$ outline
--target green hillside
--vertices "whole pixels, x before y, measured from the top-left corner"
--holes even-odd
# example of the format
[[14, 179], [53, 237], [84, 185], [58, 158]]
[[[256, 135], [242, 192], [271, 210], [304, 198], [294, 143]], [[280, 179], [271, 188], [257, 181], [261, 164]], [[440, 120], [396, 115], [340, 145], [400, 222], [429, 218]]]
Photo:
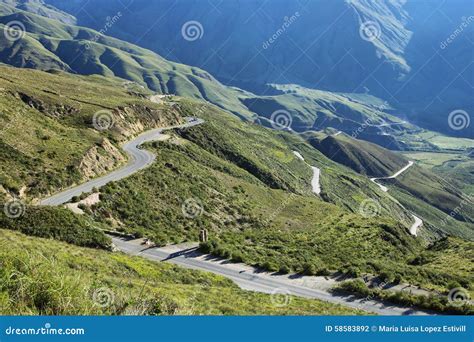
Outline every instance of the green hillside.
[[372, 143], [361, 140], [353, 139], [343, 133], [336, 136], [330, 135], [322, 139], [313, 138], [309, 138], [309, 142], [316, 148], [329, 158], [354, 170], [359, 173], [364, 174], [370, 177], [386, 177], [392, 175], [407, 165], [408, 161], [401, 155], [390, 151]]
[[[100, 190], [100, 202], [84, 209], [86, 215], [79, 218], [60, 208], [28, 208], [20, 220], [3, 218], [3, 227], [37, 236], [56, 239], [83, 246], [108, 248], [108, 241], [96, 228], [118, 230], [150, 238], [158, 244], [197, 240], [199, 229], [209, 229], [211, 241], [204, 249], [218, 255], [276, 271], [326, 274], [337, 271], [359, 274], [369, 273], [431, 287], [447, 288], [450, 281], [467, 282], [457, 274], [433, 281], [435, 274], [411, 267], [408, 261], [424, 250], [424, 240], [410, 236], [407, 229], [413, 223], [410, 214], [366, 177], [327, 158], [298, 135], [266, 128], [240, 120], [231, 114], [203, 102], [174, 97], [174, 105], [152, 103], [146, 99], [147, 93], [132, 92], [118, 79], [8, 68], [9, 73], [1, 78], [4, 95], [4, 119], [11, 124], [2, 134], [2, 141], [10, 147], [3, 171], [3, 177], [9, 182], [2, 182], [5, 198], [14, 195], [28, 201], [72, 183], [73, 178], [65, 173], [63, 183], [56, 175], [67, 165], [78, 174], [76, 183], [82, 180], [77, 163], [97, 141], [108, 140], [117, 150], [119, 143], [145, 129], [171, 124], [184, 116], [197, 115], [205, 120], [204, 124], [190, 129], [167, 133], [170, 139], [146, 145], [157, 155], [156, 162], [150, 167], [126, 179], [109, 184]], [[102, 132], [91, 128], [91, 113], [104, 108], [110, 110], [116, 124], [110, 129]], [[454, 221], [447, 229], [429, 229], [422, 234], [429, 240], [443, 235], [446, 231], [468, 237]], [[312, 171], [309, 165], [321, 168], [321, 196], [313, 195], [311, 185]], [[24, 108], [24, 115], [29, 121], [10, 119], [16, 114], [10, 108]], [[189, 201], [198, 206], [197, 215], [190, 219], [187, 213]], [[375, 213], [363, 211], [367, 203], [375, 206]], [[411, 210], [406, 201], [414, 202], [411, 194], [405, 194], [406, 198], [402, 203]], [[293, 150], [303, 154], [307, 164], [295, 156]], [[65, 158], [69, 151], [76, 151], [76, 159]], [[67, 133], [67, 137], [54, 144], [56, 137]], [[105, 150], [98, 154], [106, 156], [116, 150]], [[38, 147], [51, 151], [44, 154], [37, 152]], [[427, 205], [427, 216], [434, 211]], [[77, 150], [79, 142], [86, 148]], [[37, 134], [30, 135], [32, 127]]]
[[[0, 167], [0, 194], [22, 195], [32, 199], [85, 180], [111, 170], [124, 162], [125, 158], [119, 150], [119, 143], [144, 130], [177, 123], [181, 121], [181, 115], [169, 106], [153, 104], [145, 98], [146, 92], [142, 94], [131, 93], [118, 79], [95, 76], [84, 77], [61, 73], [52, 74], [31, 70], [19, 69], [8, 67], [0, 67], [0, 124], [3, 128], [0, 132], [0, 153], [2, 160]], [[93, 124], [96, 113], [109, 120], [111, 128], [103, 131], [97, 129]]]
[[230, 111], [249, 118], [253, 116], [239, 100], [237, 96], [238, 92], [221, 84], [209, 74], [203, 70], [168, 61], [153, 52], [119, 40], [105, 36], [94, 30], [63, 23], [59, 21], [18, 9], [3, 3], [0, 6], [0, 30], [4, 30], [6, 24], [16, 21], [24, 23], [26, 32], [22, 38], [17, 40], [1, 39], [0, 44], [0, 61], [13, 66], [39, 69], [44, 70], [57, 69], [84, 75], [98, 74], [109, 77], [114, 76], [135, 82], [152, 90], [159, 93], [176, 94], [192, 98], [204, 99], [216, 103]]
[[[474, 227], [473, 222], [474, 208], [467, 192], [463, 192], [463, 188], [469, 189], [467, 173], [469, 163], [464, 159], [457, 169], [461, 171], [463, 165], [467, 168], [464, 172], [459, 172], [453, 183], [446, 170], [446, 166], [434, 168], [425, 168], [415, 165], [394, 179], [376, 181], [382, 183], [389, 188], [389, 193], [407, 208], [425, 221], [424, 228], [436, 236], [443, 235], [443, 232], [460, 236], [474, 240]], [[352, 138], [344, 134], [335, 135], [315, 134], [306, 134], [307, 141], [329, 158], [367, 177], [384, 177], [391, 176], [407, 165], [408, 160], [405, 156], [416, 156], [421, 153], [411, 153], [399, 154], [368, 142]], [[438, 155], [435, 153], [431, 153], [427, 156]], [[430, 158], [432, 162], [437, 160]], [[422, 159], [420, 165], [424, 165]], [[440, 173], [441, 169], [446, 171]]]
[[[273, 96], [258, 96], [236, 88], [224, 86], [203, 70], [167, 61], [153, 52], [82, 27], [78, 27], [53, 9], [42, 11], [32, 2], [25, 6], [15, 0], [0, 4], [0, 33], [12, 21], [24, 22], [26, 33], [20, 40], [0, 40], [0, 91], [0, 202], [0, 244], [14, 247], [0, 249], [0, 295], [0, 314], [121, 314], [137, 308], [136, 298], [142, 291], [151, 295], [143, 314], [277, 314], [356, 313], [352, 311], [315, 301], [295, 300], [294, 305], [283, 309], [270, 306], [268, 296], [245, 292], [220, 278], [109, 252], [113, 247], [103, 230], [112, 230], [150, 239], [158, 245], [198, 241], [201, 229], [208, 230], [210, 241], [200, 245], [201, 250], [234, 261], [281, 273], [358, 276], [371, 274], [390, 284], [409, 283], [445, 293], [457, 284], [473, 292], [472, 267], [459, 267], [464, 263], [471, 264], [474, 235], [474, 215], [472, 203], [462, 191], [469, 188], [469, 163], [463, 158], [463, 173], [455, 180], [464, 186], [458, 188], [442, 177], [449, 174], [443, 162], [443, 173], [416, 164], [396, 179], [380, 181], [390, 188], [387, 194], [369, 178], [391, 175], [406, 165], [408, 158], [364, 140], [395, 149], [453, 148], [460, 141], [438, 136], [426, 138], [418, 128], [387, 113], [389, 106], [373, 96], [318, 91], [292, 85], [272, 85]], [[126, 178], [94, 190], [99, 202], [78, 204], [79, 215], [65, 208], [36, 206], [41, 198], [119, 168], [128, 161], [119, 146], [145, 130], [182, 123], [189, 116], [202, 118], [205, 123], [188, 129], [167, 131], [161, 140], [142, 146], [157, 155], [152, 165]], [[112, 290], [117, 301], [112, 307], [96, 308], [85, 290], [105, 288]], [[271, 129], [274, 113], [279, 111], [290, 119], [287, 129]], [[7, 217], [5, 210], [14, 198], [21, 202], [24, 210], [19, 217]], [[409, 233], [414, 213], [424, 220], [417, 237]], [[320, 170], [320, 192], [316, 194], [313, 188], [314, 167]], [[158, 101], [150, 97], [157, 94], [177, 94]], [[23, 274], [23, 278], [10, 278], [10, 274]], [[335, 134], [342, 129], [349, 134]]]
[[450, 180], [436, 175], [432, 172], [420, 167], [414, 166], [398, 177], [393, 181], [396, 186], [429, 204], [441, 210], [455, 219], [473, 224], [474, 222], [474, 207], [471, 198], [459, 190], [451, 184]]
[[187, 270], [164, 263], [154, 263], [139, 257], [131, 257], [118, 253], [113, 253], [77, 247], [49, 240], [27, 237], [21, 234], [0, 229], [0, 262], [3, 266], [0, 270], [0, 315], [258, 315], [343, 315], [364, 314], [364, 311], [354, 310], [316, 300], [291, 298], [288, 305], [283, 307], [274, 305], [271, 296], [241, 290], [229, 280], [211, 274]]
[[[337, 271], [352, 274], [368, 273], [434, 288], [446, 289], [451, 281], [471, 282], [462, 276], [455, 275], [435, 280], [435, 273], [410, 266], [409, 262], [425, 249], [423, 239], [410, 236], [407, 230], [412, 218], [366, 177], [360, 175], [328, 159], [300, 138], [288, 133], [266, 130], [258, 126], [244, 123], [213, 107], [201, 105], [199, 112], [206, 121], [204, 125], [175, 133], [166, 141], [149, 144], [149, 148], [157, 154], [156, 163], [149, 168], [124, 180], [106, 186], [101, 192], [101, 202], [86, 210], [92, 218], [117, 230], [150, 238], [159, 245], [187, 241], [197, 241], [200, 229], [208, 229], [211, 241], [202, 246], [203, 251], [274, 271], [316, 274], [327, 274]], [[293, 150], [301, 151], [310, 165], [318, 165], [322, 170], [322, 199], [312, 194], [309, 185], [311, 169], [292, 154]], [[370, 218], [361, 216], [360, 209], [368, 199], [380, 204], [379, 216]], [[180, 100], [180, 106], [184, 112], [193, 110], [198, 104], [192, 101]], [[431, 239], [437, 237], [427, 229], [426, 238]]]
[[[270, 96], [247, 97], [243, 100], [248, 108], [259, 115], [263, 125], [271, 125], [267, 122], [275, 111], [283, 110], [291, 115], [291, 128], [296, 131], [301, 132], [322, 130], [328, 127], [343, 131], [352, 136], [369, 141], [393, 150], [403, 150], [414, 146], [416, 142], [408, 141], [403, 135], [417, 134], [420, 129], [388, 113], [392, 109], [388, 103], [369, 95], [363, 94], [338, 93], [306, 88], [296, 85], [282, 85], [274, 84], [270, 86], [278, 94]], [[417, 141], [418, 144], [423, 144], [423, 141]]]
[[[141, 173], [106, 187], [105, 200], [110, 196], [113, 200], [107, 206], [104, 216], [111, 210], [118, 215], [117, 220], [126, 222], [125, 229], [151, 230], [173, 229], [167, 234], [178, 240], [183, 233], [186, 238], [197, 238], [197, 230], [184, 231], [178, 235], [174, 221], [192, 224], [181, 215], [181, 204], [188, 198], [198, 197], [209, 212], [206, 216], [207, 221], [199, 222], [202, 227], [209, 225], [223, 229], [221, 220], [231, 227], [260, 226], [271, 217], [287, 211], [283, 204], [288, 200], [308, 201], [314, 204], [314, 209], [304, 209], [313, 216], [306, 218], [290, 218], [296, 227], [304, 227], [306, 220], [313, 223], [321, 220], [317, 213], [338, 209], [326, 204], [311, 192], [312, 169], [295, 156], [293, 151], [300, 151], [307, 159], [308, 163], [321, 168], [322, 199], [353, 212], [359, 212], [363, 203], [372, 199], [380, 206], [379, 215], [393, 217], [409, 226], [412, 218], [399, 205], [379, 190], [377, 186], [364, 177], [328, 159], [301, 139], [291, 134], [281, 133], [243, 122], [214, 107], [182, 99], [179, 103], [183, 113], [199, 113], [206, 122], [201, 126], [178, 132], [176, 137], [165, 142], [155, 143], [149, 145], [158, 157], [156, 163]], [[176, 176], [184, 181], [176, 183]], [[125, 200], [129, 196], [135, 200], [131, 201]]]
[[[394, 148], [405, 148], [403, 143], [386, 135], [379, 135], [383, 131], [393, 132], [414, 130], [413, 126], [402, 122], [395, 117], [384, 112], [386, 105], [379, 99], [362, 94], [342, 94], [308, 89], [292, 85], [272, 85], [274, 96], [260, 96], [232, 87], [225, 86], [204, 70], [168, 61], [155, 53], [126, 42], [109, 37], [91, 29], [75, 26], [62, 18], [59, 13], [56, 17], [24, 5], [16, 7], [0, 2], [0, 31], [10, 22], [18, 21], [24, 24], [26, 32], [20, 39], [12, 41], [7, 39], [0, 42], [0, 62], [14, 66], [47, 70], [56, 69], [84, 75], [96, 74], [111, 77], [119, 77], [158, 93], [179, 95], [184, 97], [205, 100], [244, 119], [254, 121], [259, 117], [261, 122], [267, 126], [274, 111], [283, 110], [292, 117], [292, 128], [298, 131], [331, 127], [345, 130], [349, 132], [364, 128], [363, 133], [364, 138]], [[384, 126], [383, 130], [378, 126], [394, 122], [396, 126]], [[109, 20], [118, 21], [120, 17]], [[370, 127], [365, 127], [366, 123], [370, 123]]]

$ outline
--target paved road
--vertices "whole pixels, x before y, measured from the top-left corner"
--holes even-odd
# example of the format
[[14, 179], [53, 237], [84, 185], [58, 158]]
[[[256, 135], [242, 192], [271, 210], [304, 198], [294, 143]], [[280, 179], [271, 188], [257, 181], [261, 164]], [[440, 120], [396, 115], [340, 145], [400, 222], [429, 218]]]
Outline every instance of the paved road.
[[257, 271], [247, 271], [249, 266], [242, 266], [243, 271], [238, 268], [235, 264], [230, 264], [226, 261], [213, 258], [199, 253], [194, 250], [186, 250], [176, 253], [171, 254], [167, 251], [156, 248], [151, 248], [141, 245], [139, 240], [128, 241], [120, 238], [112, 237], [113, 242], [118, 249], [123, 252], [130, 255], [138, 255], [153, 261], [166, 261], [187, 268], [210, 272], [220, 275], [232, 280], [242, 289], [265, 293], [285, 293], [300, 297], [317, 299], [329, 302], [363, 310], [374, 313], [384, 315], [427, 315], [423, 312], [391, 304], [386, 304], [371, 300], [358, 299], [352, 296], [336, 296], [326, 291], [309, 287], [299, 284], [292, 284], [291, 278], [283, 280], [277, 276], [271, 276], [270, 274]]
[[415, 221], [413, 225], [411, 226], [409, 230], [412, 235], [417, 236], [418, 232], [418, 228], [422, 226], [423, 224], [423, 220], [415, 215], [412, 214], [413, 217]]
[[[395, 179], [415, 164], [414, 163], [413, 161], [409, 161], [407, 165], [397, 172], [391, 176], [388, 177], [372, 178], [370, 180], [379, 186], [384, 192], [388, 192], [388, 187], [378, 183], [377, 180], [388, 179]], [[418, 228], [420, 228], [423, 224], [423, 220], [416, 216], [417, 215], [412, 214], [413, 217], [415, 222], [414, 223], [410, 228], [409, 231], [411, 235], [417, 236], [418, 232]]]
[[[232, 280], [242, 288], [265, 293], [272, 293], [276, 290], [283, 290], [293, 295], [308, 298], [313, 298], [385, 315], [426, 314], [422, 312], [370, 300], [363, 300], [350, 297], [335, 296], [325, 291], [290, 283], [255, 271], [251, 273], [239, 272], [225, 263], [202, 259], [196, 252], [173, 255], [155, 248], [146, 248], [139, 244], [114, 237], [112, 240], [119, 250], [128, 254], [141, 256], [156, 261], [166, 260], [183, 267], [206, 271], [221, 275]], [[102, 177], [93, 180], [62, 192], [42, 201], [40, 205], [47, 205], [54, 206], [66, 203], [74, 196], [78, 196], [85, 192], [89, 192], [95, 187], [101, 187], [112, 181], [120, 180], [148, 166], [155, 160], [156, 156], [148, 151], [140, 149], [141, 144], [158, 139], [164, 130], [179, 128], [186, 128], [202, 124], [203, 120], [188, 117], [186, 124], [147, 131], [123, 145], [123, 149], [130, 157], [127, 165], [122, 168]], [[300, 153], [294, 152], [300, 159], [304, 160]]]
[[404, 167], [400, 170], [391, 176], [387, 177], [371, 178], [370, 180], [379, 186], [384, 192], [388, 192], [388, 188], [385, 186], [381, 184], [377, 183], [377, 179], [378, 180], [395, 179], [407, 170], [412, 166], [414, 165], [414, 162], [413, 161], [409, 161], [409, 163]]
[[321, 174], [321, 170], [317, 167], [311, 166], [307, 163], [306, 162], [303, 156], [299, 152], [295, 151], [293, 151], [294, 155], [298, 158], [304, 162], [309, 166], [310, 166], [313, 171], [313, 177], [311, 183], [313, 192], [319, 195], [320, 195], [321, 191], [320, 178]]
[[129, 157], [127, 165], [113, 172], [80, 185], [61, 192], [41, 201], [39, 205], [52, 206], [56, 206], [61, 205], [71, 200], [73, 196], [78, 196], [84, 193], [91, 192], [94, 187], [100, 188], [110, 182], [119, 180], [127, 177], [150, 165], [155, 160], [156, 156], [152, 153], [148, 151], [140, 149], [141, 144], [158, 139], [163, 131], [178, 128], [186, 128], [195, 126], [203, 123], [203, 120], [194, 118], [186, 118], [187, 123], [180, 125], [156, 129], [145, 132], [134, 139], [126, 143], [122, 147]]

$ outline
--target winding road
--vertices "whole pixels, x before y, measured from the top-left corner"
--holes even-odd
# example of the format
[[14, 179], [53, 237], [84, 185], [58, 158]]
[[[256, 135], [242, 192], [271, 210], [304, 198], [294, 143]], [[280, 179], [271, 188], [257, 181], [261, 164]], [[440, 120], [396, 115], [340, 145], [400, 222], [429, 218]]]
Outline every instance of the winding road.
[[[377, 182], [377, 180], [390, 179], [395, 179], [406, 171], [415, 164], [414, 163], [413, 161], [409, 161], [407, 165], [391, 176], [387, 177], [371, 178], [370, 180], [376, 184], [380, 187], [382, 191], [387, 192], [388, 192], [389, 188]], [[422, 226], [424, 224], [423, 223], [422, 219], [413, 214], [412, 213], [412, 217], [414, 218], [414, 223], [409, 229], [410, 234], [417, 236], [418, 232], [418, 228]]]
[[273, 294], [277, 293], [321, 300], [382, 315], [427, 315], [425, 312], [401, 306], [368, 299], [362, 299], [351, 296], [338, 296], [322, 289], [316, 288], [308, 281], [293, 279], [291, 275], [276, 275], [264, 272], [243, 264], [230, 263], [226, 260], [217, 258], [197, 252], [196, 248], [174, 249], [147, 247], [142, 244], [143, 240], [128, 240], [112, 236], [113, 244], [121, 251], [129, 255], [140, 256], [156, 262], [166, 261], [187, 268], [210, 272], [230, 279], [243, 289], [257, 292]]
[[313, 192], [318, 195], [320, 195], [321, 191], [320, 180], [321, 171], [319, 168], [309, 165], [305, 160], [303, 156], [299, 152], [295, 151], [293, 151], [294, 155], [299, 159], [306, 163], [309, 167], [310, 166], [313, 171], [313, 177], [311, 183]]
[[[185, 250], [178, 253], [171, 253], [163, 249], [144, 247], [141, 240], [128, 240], [115, 237], [111, 238], [117, 249], [127, 254], [139, 256], [158, 262], [167, 261], [183, 267], [205, 271], [220, 275], [232, 280], [243, 289], [266, 293], [284, 292], [291, 295], [322, 300], [383, 315], [422, 315], [427, 313], [396, 305], [383, 303], [379, 301], [355, 298], [354, 296], [338, 296], [322, 289], [307, 286], [290, 278], [284, 278], [259, 271], [249, 266], [240, 264], [231, 264], [227, 261], [213, 258], [196, 252], [195, 248], [190, 251]], [[127, 165], [106, 175], [64, 191], [43, 200], [40, 204], [47, 206], [58, 206], [68, 202], [71, 198], [91, 191], [95, 187], [99, 188], [112, 181], [116, 181], [127, 177], [152, 164], [156, 157], [153, 153], [139, 148], [143, 143], [159, 139], [164, 131], [179, 128], [187, 128], [202, 124], [203, 120], [195, 118], [186, 118], [187, 123], [180, 125], [156, 129], [145, 132], [122, 146], [124, 151], [128, 154], [129, 158]], [[319, 194], [321, 190], [319, 182], [320, 172], [318, 168], [311, 166], [314, 173], [312, 181], [313, 192]], [[295, 155], [306, 163], [304, 157], [298, 152], [294, 151]]]
[[398, 177], [412, 166], [414, 165], [414, 162], [413, 161], [409, 161], [408, 165], [407, 165], [403, 168], [391, 176], [387, 177], [371, 178], [370, 180], [379, 186], [384, 192], [388, 192], [388, 188], [379, 183], [377, 183], [377, 180], [381, 180], [394, 179]]
[[413, 214], [412, 215], [415, 221], [413, 225], [411, 226], [409, 230], [412, 235], [417, 236], [418, 234], [418, 228], [422, 226], [423, 224], [423, 223], [422, 219]]
[[75, 196], [80, 196], [81, 194], [91, 192], [94, 187], [99, 188], [113, 181], [117, 181], [127, 177], [145, 168], [154, 162], [156, 156], [149, 151], [140, 149], [140, 146], [145, 143], [156, 140], [161, 136], [163, 131], [179, 128], [187, 128], [202, 124], [205, 121], [195, 118], [186, 118], [187, 123], [180, 125], [156, 129], [144, 132], [132, 140], [125, 143], [122, 147], [129, 157], [128, 163], [123, 167], [108, 174], [72, 188], [65, 190], [41, 201], [39, 205], [48, 206], [56, 206], [64, 204], [71, 200]]

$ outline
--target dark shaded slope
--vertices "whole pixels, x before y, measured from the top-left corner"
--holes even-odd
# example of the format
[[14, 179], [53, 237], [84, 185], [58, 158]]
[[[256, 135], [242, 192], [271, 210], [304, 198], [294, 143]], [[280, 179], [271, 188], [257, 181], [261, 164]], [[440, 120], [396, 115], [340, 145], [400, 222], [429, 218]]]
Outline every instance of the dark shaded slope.
[[404, 157], [372, 143], [360, 140], [352, 139], [344, 134], [340, 134], [336, 136], [329, 136], [321, 140], [314, 138], [310, 139], [311, 144], [329, 158], [339, 163], [347, 166], [359, 173], [365, 174], [372, 177], [385, 177], [393, 174], [406, 165], [408, 161]]

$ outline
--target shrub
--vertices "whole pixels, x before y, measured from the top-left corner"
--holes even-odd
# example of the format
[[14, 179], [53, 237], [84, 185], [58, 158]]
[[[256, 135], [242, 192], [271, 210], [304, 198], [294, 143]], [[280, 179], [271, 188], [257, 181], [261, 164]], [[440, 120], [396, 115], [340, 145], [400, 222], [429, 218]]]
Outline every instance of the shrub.
[[317, 271], [316, 266], [313, 264], [307, 263], [303, 265], [303, 271], [302, 273], [306, 275], [313, 276], [311, 275], [316, 275]]
[[201, 244], [200, 242], [199, 249], [200, 251], [205, 254], [209, 254], [213, 252], [213, 247], [211, 243], [209, 242], [202, 242]]
[[52, 207], [27, 207], [24, 214], [18, 218], [9, 218], [4, 215], [0, 215], [0, 225], [2, 228], [19, 231], [27, 235], [54, 239], [85, 247], [109, 249], [111, 245], [110, 239], [101, 231], [90, 224], [83, 216], [74, 214], [68, 209]]
[[372, 292], [367, 286], [363, 280], [359, 279], [354, 279], [356, 280], [346, 281], [344, 282], [337, 287], [336, 290], [340, 290], [346, 292], [355, 293], [359, 294], [363, 296], [368, 296]]
[[331, 273], [327, 268], [323, 267], [324, 268], [320, 268], [317, 272], [316, 275], [321, 276], [330, 276], [331, 274]]
[[360, 276], [360, 269], [354, 266], [352, 266], [348, 268], [348, 269], [345, 273], [350, 276], [356, 278]]
[[242, 253], [238, 252], [236, 252], [232, 253], [231, 261], [232, 260], [234, 262], [238, 263], [243, 262], [243, 257]]
[[271, 272], [275, 272], [279, 270], [279, 267], [272, 262], [268, 261], [267, 261], [263, 263], [261, 267]]
[[380, 273], [379, 276], [382, 281], [386, 283], [392, 283], [394, 281], [395, 277], [396, 276], [392, 273], [388, 271], [384, 271]]

